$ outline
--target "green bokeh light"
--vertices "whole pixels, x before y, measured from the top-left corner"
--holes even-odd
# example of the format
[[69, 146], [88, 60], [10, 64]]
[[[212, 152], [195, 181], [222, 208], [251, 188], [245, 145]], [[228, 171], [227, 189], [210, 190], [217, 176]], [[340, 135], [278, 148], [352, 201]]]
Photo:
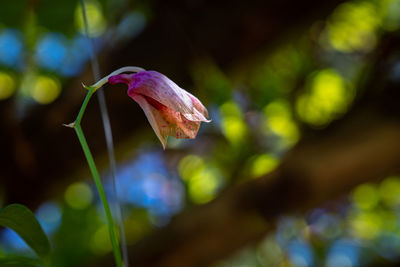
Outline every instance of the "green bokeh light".
[[361, 209], [367, 210], [375, 208], [376, 206], [379, 202], [379, 192], [376, 186], [372, 184], [362, 184], [355, 189], [353, 193], [353, 200], [356, 206], [360, 208]]
[[389, 177], [382, 182], [379, 188], [380, 197], [381, 197], [383, 202], [390, 207], [395, 207], [400, 205], [400, 178], [398, 177]]
[[0, 100], [9, 98], [15, 91], [16, 85], [14, 80], [12, 76], [4, 72], [0, 72]]
[[264, 113], [267, 121], [267, 129], [264, 129], [264, 132], [268, 132], [270, 130], [282, 138], [282, 147], [290, 146], [297, 142], [299, 138], [299, 131], [297, 126], [292, 117], [290, 110], [289, 103], [284, 100], [276, 100], [267, 105], [264, 109]]
[[376, 32], [381, 22], [376, 6], [369, 2], [360, 2], [356, 3], [344, 3], [337, 8], [333, 14], [328, 24], [329, 37], [329, 41], [332, 47], [337, 50], [343, 52], [365, 51], [366, 52], [374, 48], [377, 41]]
[[356, 237], [363, 239], [374, 239], [380, 234], [383, 222], [381, 217], [377, 214], [373, 212], [361, 212], [363, 213], [358, 213], [350, 217], [349, 222], [350, 220], [350, 229], [352, 234]]
[[109, 231], [107, 225], [103, 225], [95, 232], [91, 239], [90, 247], [91, 247], [92, 252], [96, 254], [104, 254], [111, 251], [112, 247], [109, 235]]
[[[106, 21], [103, 14], [101, 6], [98, 2], [94, 0], [86, 1], [85, 5], [88, 22], [88, 32], [91, 37], [97, 37], [104, 33], [106, 29]], [[83, 18], [82, 13], [82, 7], [78, 4], [75, 11], [75, 23], [77, 28], [81, 33], [85, 34], [85, 27]]]
[[251, 176], [256, 178], [266, 174], [270, 172], [275, 169], [279, 162], [276, 158], [269, 154], [262, 154], [260, 155], [254, 156], [254, 157], [250, 159], [251, 165], [250, 170], [250, 174]]
[[193, 175], [188, 182], [188, 191], [190, 199], [195, 203], [202, 204], [211, 201], [218, 194], [218, 190], [221, 186], [223, 182], [222, 177], [218, 170], [218, 169], [210, 167], [205, 167], [200, 171]]
[[222, 119], [221, 125], [222, 127], [222, 131], [225, 136], [233, 145], [237, 145], [242, 144], [245, 140], [247, 133], [247, 126], [243, 119], [243, 115], [241, 110], [239, 106], [235, 103], [231, 101], [224, 103], [220, 108], [221, 115]]
[[197, 173], [203, 169], [205, 165], [203, 159], [198, 156], [194, 155], [188, 155], [186, 156], [180, 160], [178, 167], [178, 171], [183, 180], [188, 181], [193, 175]]
[[66, 203], [73, 208], [79, 210], [87, 208], [92, 202], [93, 198], [93, 194], [92, 191], [88, 185], [84, 183], [76, 182], [78, 183], [71, 184], [67, 189], [64, 196], [65, 198]]
[[347, 85], [339, 73], [331, 69], [325, 69], [312, 74], [310, 77], [310, 93], [301, 95], [297, 100], [296, 111], [301, 119], [310, 124], [317, 126], [321, 126], [325, 125], [335, 118], [346, 111], [348, 107], [351, 103], [354, 97], [354, 93], [352, 87]]

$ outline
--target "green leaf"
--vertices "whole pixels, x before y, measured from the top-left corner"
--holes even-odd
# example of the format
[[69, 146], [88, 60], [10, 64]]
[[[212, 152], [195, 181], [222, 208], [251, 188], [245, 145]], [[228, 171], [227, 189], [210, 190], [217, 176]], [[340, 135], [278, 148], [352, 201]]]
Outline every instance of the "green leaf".
[[47, 237], [33, 213], [26, 207], [22, 205], [18, 204], [12, 204], [0, 210], [0, 226], [8, 227], [14, 231], [43, 259], [44, 259], [49, 255], [50, 251], [50, 245], [49, 241]]
[[44, 266], [42, 262], [38, 259], [31, 258], [18, 255], [8, 255], [4, 257], [0, 257], [0, 266], [9, 267], [42, 267]]

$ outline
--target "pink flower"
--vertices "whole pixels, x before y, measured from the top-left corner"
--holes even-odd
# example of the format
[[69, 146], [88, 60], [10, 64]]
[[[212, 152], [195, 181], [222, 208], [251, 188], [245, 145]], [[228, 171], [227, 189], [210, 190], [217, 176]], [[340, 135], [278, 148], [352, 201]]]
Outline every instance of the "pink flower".
[[177, 138], [195, 138], [200, 127], [201, 122], [211, 122], [207, 118], [208, 114], [207, 110], [197, 98], [174, 83], [174, 82], [164, 75], [155, 71], [142, 71], [132, 74], [121, 74], [108, 77], [109, 84], [124, 83], [128, 84], [128, 95], [139, 104], [144, 111], [154, 131], [165, 149], [168, 135]]

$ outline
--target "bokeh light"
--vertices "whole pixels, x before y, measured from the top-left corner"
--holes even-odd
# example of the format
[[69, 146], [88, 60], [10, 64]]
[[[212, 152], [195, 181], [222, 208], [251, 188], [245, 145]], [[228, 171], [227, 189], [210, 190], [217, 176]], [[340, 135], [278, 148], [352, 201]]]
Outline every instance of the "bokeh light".
[[349, 52], [360, 51], [367, 52], [374, 48], [377, 39], [376, 31], [381, 22], [380, 17], [374, 4], [368, 1], [361, 1], [357, 3], [350, 2], [341, 4], [334, 12], [328, 25], [329, 37], [330, 43], [333, 48], [341, 52]]
[[281, 146], [285, 147], [290, 146], [297, 142], [299, 138], [300, 134], [296, 124], [292, 118], [292, 116], [289, 105], [285, 100], [276, 100], [267, 105], [264, 109], [264, 113], [267, 121], [267, 129], [264, 129], [265, 132], [271, 131], [282, 138]]
[[358, 260], [358, 254], [359, 250], [357, 245], [354, 241], [350, 240], [343, 239], [339, 239], [333, 243], [329, 250], [326, 261], [326, 267], [334, 267], [338, 266], [349, 267], [353, 267], [358, 266], [359, 261]]
[[181, 177], [186, 181], [190, 180], [191, 177], [205, 167], [204, 161], [201, 157], [194, 155], [188, 155], [183, 158], [180, 161], [178, 166], [178, 170]]
[[[106, 21], [104, 17], [101, 5], [95, 0], [91, 0], [85, 2], [86, 11], [88, 23], [88, 31], [90, 37], [98, 37], [103, 34], [106, 28]], [[85, 27], [84, 20], [82, 14], [82, 9], [80, 5], [77, 5], [75, 12], [75, 24], [77, 28], [81, 33], [85, 34]]]
[[390, 207], [399, 207], [400, 205], [400, 178], [396, 176], [386, 178], [379, 186], [379, 191], [380, 197], [384, 203]]
[[54, 71], [60, 68], [60, 67], [66, 58], [67, 46], [67, 41], [65, 37], [61, 34], [49, 33], [42, 38], [38, 43], [36, 49], [36, 54], [35, 58], [38, 65], [46, 69]]
[[354, 93], [351, 87], [347, 85], [341, 75], [333, 69], [326, 69], [317, 72], [311, 75], [310, 90], [309, 94], [304, 94], [299, 97], [296, 104], [296, 109], [300, 118], [306, 122], [316, 126], [322, 126], [328, 123], [335, 118], [346, 111], [353, 99]]
[[223, 178], [219, 172], [219, 170], [213, 167], [205, 166], [204, 168], [192, 175], [192, 176], [188, 182], [188, 193], [190, 198], [194, 203], [201, 204], [211, 201], [217, 194], [223, 183]]
[[25, 251], [30, 250], [28, 246], [25, 242], [17, 233], [12, 230], [8, 228], [6, 228], [2, 230], [1, 234], [2, 246], [4, 250], [11, 252], [11, 251], [15, 253], [15, 251]]
[[[128, 204], [147, 209], [152, 219], [154, 224], [165, 224], [173, 214], [177, 213], [181, 209], [183, 205], [184, 187], [177, 177], [171, 177], [167, 171], [162, 154], [158, 151], [144, 149], [138, 151], [138, 156], [128, 161], [119, 168], [117, 175], [118, 179], [117, 186], [119, 197], [123, 203]], [[105, 186], [106, 193], [113, 194], [111, 181], [108, 181]]]
[[350, 216], [350, 226], [352, 234], [356, 237], [362, 239], [372, 239], [376, 238], [381, 231], [382, 226], [383, 222], [381, 217], [377, 213], [373, 212], [356, 212]]
[[71, 207], [75, 209], [81, 210], [86, 208], [92, 203], [93, 199], [93, 194], [91, 189], [87, 184], [78, 182], [73, 184], [72, 184], [66, 189], [64, 197], [67, 204]]
[[309, 245], [303, 242], [296, 241], [292, 241], [287, 248], [287, 251], [289, 259], [293, 267], [304, 267], [313, 266], [313, 259], [314, 257], [313, 252]]
[[43, 229], [47, 235], [49, 235], [53, 233], [53, 232], [57, 230], [61, 222], [62, 211], [58, 204], [54, 202], [46, 202], [41, 205], [40, 206], [35, 213]]
[[31, 90], [31, 95], [34, 100], [41, 104], [48, 104], [52, 102], [58, 97], [61, 92], [61, 85], [59, 81], [55, 78], [47, 76], [42, 75], [38, 75], [40, 76], [37, 76], [32, 85]]
[[379, 200], [379, 194], [378, 190], [376, 186], [372, 184], [365, 184], [358, 186], [354, 191], [353, 196], [353, 200], [356, 206], [362, 209], [369, 210], [367, 209], [372, 209], [378, 204]]
[[266, 267], [269, 266], [274, 266], [278, 267], [284, 265], [284, 253], [279, 245], [274, 241], [272, 237], [268, 237], [263, 241], [262, 241], [260, 245], [257, 247], [257, 256], [258, 260], [261, 265]]
[[6, 29], [0, 32], [0, 63], [10, 67], [18, 68], [19, 70], [23, 64], [22, 52], [23, 54], [23, 45], [22, 40], [21, 33], [16, 30], [10, 29]]
[[6, 99], [13, 95], [14, 91], [15, 93], [16, 86], [14, 78], [9, 74], [4, 72], [0, 72], [0, 100]]
[[276, 158], [269, 154], [260, 154], [262, 155], [257, 155], [250, 158], [250, 172], [251, 176], [257, 178], [270, 172], [275, 169], [278, 165], [279, 161]]
[[112, 247], [109, 235], [109, 231], [107, 225], [102, 225], [94, 234], [91, 239], [91, 249], [93, 253], [98, 254], [104, 254], [112, 250]]
[[246, 137], [247, 131], [247, 127], [243, 119], [243, 114], [239, 106], [234, 102], [230, 101], [225, 103], [220, 107], [221, 119], [221, 123], [222, 131], [228, 140], [234, 145], [238, 145], [242, 143]]

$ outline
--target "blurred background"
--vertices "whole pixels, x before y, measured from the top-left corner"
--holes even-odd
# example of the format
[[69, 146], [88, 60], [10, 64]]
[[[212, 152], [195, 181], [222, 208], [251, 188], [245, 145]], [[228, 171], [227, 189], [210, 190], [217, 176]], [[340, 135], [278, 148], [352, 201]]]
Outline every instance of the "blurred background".
[[[165, 152], [139, 106], [126, 95], [126, 86], [104, 86], [114, 137], [117, 164], [117, 179], [131, 266], [212, 266], [217, 267], [302, 266], [352, 267], [359, 266], [398, 266], [400, 259], [400, 99], [400, 0], [213, 1], [209, 0], [85, 0], [90, 33], [103, 77], [119, 67], [131, 65], [161, 72], [201, 100], [209, 110], [212, 123], [202, 125], [196, 140], [179, 140], [170, 137]], [[91, 85], [94, 81], [90, 63], [91, 47], [85, 34], [81, 7], [79, 0], [3, 0], [0, 15], [0, 206], [19, 202], [33, 210], [51, 241], [53, 249], [52, 266], [114, 266], [104, 213], [75, 133], [61, 124], [74, 121], [85, 95], [81, 82]], [[113, 199], [105, 139], [97, 99], [93, 98], [81, 123], [105, 183], [107, 194]], [[11, 230], [0, 229], [0, 257], [35, 256], [22, 240]]]

